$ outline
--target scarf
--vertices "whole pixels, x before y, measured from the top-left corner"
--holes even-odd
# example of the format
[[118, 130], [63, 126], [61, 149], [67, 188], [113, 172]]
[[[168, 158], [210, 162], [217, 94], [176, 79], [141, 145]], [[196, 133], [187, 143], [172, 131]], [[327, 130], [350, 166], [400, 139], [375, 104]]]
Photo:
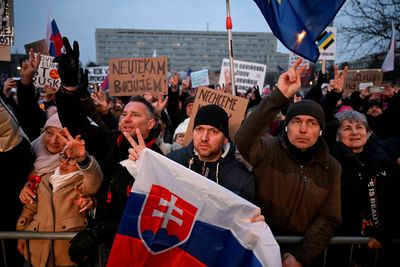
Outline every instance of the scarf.
[[43, 132], [40, 136], [31, 143], [31, 149], [32, 153], [36, 156], [36, 159], [34, 163], [34, 169], [37, 174], [41, 176], [42, 175], [48, 173], [52, 173], [59, 165], [59, 159], [58, 161], [59, 156], [58, 153], [54, 154], [48, 152], [45, 146], [43, 138], [44, 133]]
[[60, 169], [58, 166], [55, 170], [54, 174], [50, 176], [49, 181], [53, 188], [53, 193], [67, 185], [70, 179], [74, 177], [75, 175], [80, 173], [81, 172], [80, 170], [66, 174], [62, 175], [61, 173], [60, 175]]

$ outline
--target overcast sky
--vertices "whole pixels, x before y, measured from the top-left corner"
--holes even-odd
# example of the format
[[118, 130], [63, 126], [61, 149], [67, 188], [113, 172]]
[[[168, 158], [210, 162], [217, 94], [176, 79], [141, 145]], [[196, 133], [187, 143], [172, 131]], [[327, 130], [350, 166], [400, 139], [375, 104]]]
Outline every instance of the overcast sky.
[[[222, 0], [146, 0], [142, 1], [122, 0], [20, 0], [14, 0], [15, 34], [15, 44], [11, 52], [25, 53], [24, 44], [45, 38], [48, 9], [50, 10], [63, 36], [67, 36], [71, 40], [77, 40], [80, 45], [82, 63], [85, 64], [90, 61], [96, 61], [95, 52], [95, 28], [156, 29], [179, 30], [206, 30], [208, 26], [209, 31], [225, 31], [226, 1]], [[268, 25], [254, 1], [250, 0], [231, 0], [231, 15], [233, 22], [233, 31], [270, 32]], [[288, 52], [279, 42], [277, 51]]]

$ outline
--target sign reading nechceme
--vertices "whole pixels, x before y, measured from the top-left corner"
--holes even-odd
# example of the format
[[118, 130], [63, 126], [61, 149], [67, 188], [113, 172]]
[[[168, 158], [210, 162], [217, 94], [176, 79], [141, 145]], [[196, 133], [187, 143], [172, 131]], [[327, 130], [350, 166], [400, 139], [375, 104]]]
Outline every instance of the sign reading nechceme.
[[235, 96], [231, 94], [221, 92], [210, 88], [204, 87], [199, 87], [196, 93], [195, 99], [191, 116], [187, 131], [185, 134], [184, 144], [186, 145], [189, 144], [192, 139], [192, 133], [194, 118], [199, 108], [203, 106], [211, 104], [215, 104], [223, 108], [227, 112], [229, 119], [229, 130], [230, 138], [233, 139], [241, 124], [244, 117], [248, 102], [248, 99], [241, 97]]
[[[51, 87], [58, 88], [61, 86], [61, 81], [58, 72], [57, 67], [57, 63], [53, 63], [53, 61], [54, 57], [43, 55], [41, 55], [41, 59], [40, 64], [36, 73], [34, 77], [33, 78], [33, 82], [35, 87], [44, 87], [44, 85], [50, 85]], [[37, 56], [36, 52], [35, 54], [35, 58]]]
[[104, 79], [108, 76], [109, 72], [109, 67], [107, 66], [100, 66], [96, 67], [89, 67], [85, 68], [88, 70], [88, 82], [91, 83], [102, 83]]
[[349, 93], [351, 92], [359, 89], [359, 84], [362, 83], [373, 83], [373, 85], [378, 86], [382, 85], [383, 73], [380, 69], [363, 69], [361, 70], [350, 70], [349, 69], [348, 74], [344, 87], [344, 92]]
[[124, 96], [141, 95], [145, 92], [149, 92], [154, 95], [164, 94], [168, 94], [168, 61], [167, 57], [163, 56], [161, 57], [137, 58], [115, 58], [109, 60], [109, 93], [113, 96]]
[[[238, 60], [234, 60], [234, 66], [235, 84], [237, 87], [239, 92], [244, 93], [250, 88], [257, 85], [260, 89], [264, 87], [264, 83], [266, 72], [267, 66], [262, 64], [243, 61]], [[230, 77], [230, 64], [229, 59], [223, 59], [222, 64], [219, 80], [219, 84], [227, 84], [227, 81], [225, 81], [225, 77]]]

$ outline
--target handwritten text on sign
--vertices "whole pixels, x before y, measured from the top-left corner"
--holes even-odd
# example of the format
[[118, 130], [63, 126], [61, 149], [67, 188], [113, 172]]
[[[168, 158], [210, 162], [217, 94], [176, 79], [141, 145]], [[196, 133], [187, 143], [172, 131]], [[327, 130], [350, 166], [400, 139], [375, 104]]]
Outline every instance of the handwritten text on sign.
[[232, 140], [240, 126], [244, 117], [248, 102], [248, 99], [221, 92], [216, 90], [205, 87], [199, 87], [196, 94], [192, 112], [189, 124], [185, 135], [184, 144], [188, 144], [192, 138], [192, 133], [194, 118], [199, 108], [203, 106], [211, 104], [215, 104], [221, 107], [225, 110], [228, 115], [229, 119], [229, 133]]
[[141, 95], [145, 92], [149, 92], [154, 95], [163, 94], [167, 94], [168, 90], [168, 62], [167, 57], [148, 58], [125, 58], [109, 59], [109, 89], [110, 95], [117, 96], [124, 96]]
[[344, 88], [344, 92], [348, 93], [359, 89], [359, 84], [361, 83], [372, 82], [375, 86], [379, 86], [382, 84], [383, 74], [381, 70], [379, 69], [365, 69], [361, 70], [349, 70], [348, 72], [348, 76], [347, 76]]

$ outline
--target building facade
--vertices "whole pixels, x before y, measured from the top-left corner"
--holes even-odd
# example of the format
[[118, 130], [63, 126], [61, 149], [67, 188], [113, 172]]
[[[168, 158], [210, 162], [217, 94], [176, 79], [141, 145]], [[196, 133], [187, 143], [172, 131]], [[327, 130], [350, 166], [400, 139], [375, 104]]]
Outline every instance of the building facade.
[[[96, 60], [98, 65], [108, 65], [108, 59], [113, 58], [144, 57], [161, 56], [167, 56], [169, 60], [169, 71], [184, 71], [190, 69], [194, 71], [203, 69], [207, 69], [211, 72], [218, 72], [220, 71], [223, 58], [228, 58], [227, 45], [227, 32], [197, 31], [153, 30], [123, 29], [96, 29], [95, 37], [96, 39]], [[233, 32], [233, 44], [234, 58], [240, 60], [258, 63], [267, 65], [267, 72], [277, 72], [277, 66], [286, 67], [288, 63], [289, 54], [277, 53], [277, 40], [272, 33], [248, 32]]]

